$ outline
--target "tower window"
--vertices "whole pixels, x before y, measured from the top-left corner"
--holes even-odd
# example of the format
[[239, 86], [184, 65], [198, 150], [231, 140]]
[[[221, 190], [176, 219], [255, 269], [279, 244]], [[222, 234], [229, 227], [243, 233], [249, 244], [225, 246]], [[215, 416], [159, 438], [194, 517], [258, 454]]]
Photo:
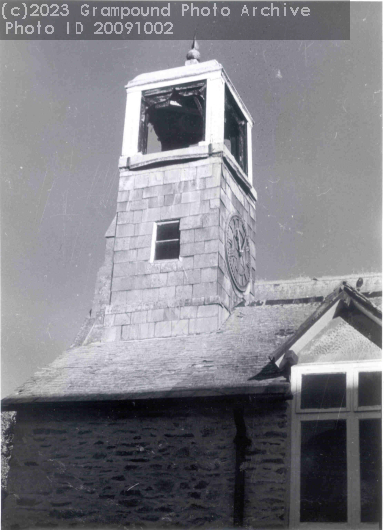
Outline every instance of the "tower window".
[[192, 84], [188, 84], [145, 91], [142, 98], [139, 149], [143, 154], [184, 148], [195, 145], [204, 140], [205, 132], [205, 106], [206, 82], [198, 82]]
[[227, 86], [225, 88], [225, 116], [224, 143], [245, 173], [247, 173], [247, 123], [244, 116]]
[[154, 260], [178, 259], [180, 252], [180, 233], [179, 220], [174, 220], [156, 224], [156, 231]]

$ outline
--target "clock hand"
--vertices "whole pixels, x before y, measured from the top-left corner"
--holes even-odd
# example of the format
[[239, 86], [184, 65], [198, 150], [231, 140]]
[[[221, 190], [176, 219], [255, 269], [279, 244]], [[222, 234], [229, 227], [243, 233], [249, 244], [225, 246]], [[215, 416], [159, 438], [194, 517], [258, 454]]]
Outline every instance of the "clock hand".
[[243, 253], [246, 242], [246, 239], [245, 234], [243, 240], [242, 245], [240, 251], [241, 255]]
[[239, 252], [239, 237], [238, 230], [236, 227], [236, 232], [234, 234], [234, 239], [236, 240], [237, 246], [236, 251]]
[[238, 251], [241, 255], [242, 250], [240, 248], [240, 243], [239, 230], [237, 227], [236, 232], [236, 236], [238, 247]]

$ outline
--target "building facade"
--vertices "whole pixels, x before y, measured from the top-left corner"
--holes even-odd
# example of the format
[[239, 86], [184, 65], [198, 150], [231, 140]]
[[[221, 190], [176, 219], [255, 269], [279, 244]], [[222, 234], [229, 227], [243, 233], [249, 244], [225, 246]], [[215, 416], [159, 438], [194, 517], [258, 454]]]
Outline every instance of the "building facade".
[[17, 413], [8, 434], [12, 440], [2, 522], [9, 528], [81, 525], [128, 525], [144, 527], [189, 526], [270, 528], [275, 527], [378, 527], [380, 518], [381, 370], [381, 276], [373, 273], [355, 277], [256, 283], [256, 192], [252, 185], [251, 116], [221, 65], [215, 61], [201, 62], [194, 46], [184, 67], [139, 76], [127, 84], [127, 104], [116, 215], [106, 234], [106, 259], [98, 275], [93, 307], [71, 348], [3, 401], [3, 409]]

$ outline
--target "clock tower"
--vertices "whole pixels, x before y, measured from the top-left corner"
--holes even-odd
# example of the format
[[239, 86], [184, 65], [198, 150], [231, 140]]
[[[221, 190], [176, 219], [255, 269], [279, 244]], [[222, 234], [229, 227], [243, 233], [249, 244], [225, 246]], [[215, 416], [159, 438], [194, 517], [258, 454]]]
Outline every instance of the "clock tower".
[[120, 176], [116, 215], [106, 234], [107, 242], [106, 260], [99, 273], [91, 317], [92, 322], [84, 332], [80, 342], [135, 340], [206, 333], [218, 330], [237, 304], [252, 301], [256, 259], [255, 236], [256, 193], [252, 183], [252, 118], [221, 64], [214, 60], [201, 62], [195, 41], [184, 66], [140, 75], [126, 85], [127, 97], [122, 152], [119, 162]]

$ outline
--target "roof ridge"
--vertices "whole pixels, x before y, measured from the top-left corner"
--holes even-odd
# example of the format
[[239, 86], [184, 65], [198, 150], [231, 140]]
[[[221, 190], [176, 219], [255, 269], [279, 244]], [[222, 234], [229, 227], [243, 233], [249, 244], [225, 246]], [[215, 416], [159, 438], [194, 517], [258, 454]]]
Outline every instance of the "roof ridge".
[[254, 285], [288, 284], [292, 284], [307, 283], [315, 281], [317, 282], [328, 281], [335, 281], [340, 280], [340, 282], [344, 281], [348, 281], [348, 279], [353, 278], [365, 277], [368, 278], [382, 277], [382, 272], [369, 272], [365, 273], [359, 272], [361, 273], [351, 273], [343, 275], [328, 276], [314, 277], [302, 277], [289, 279], [275, 280], [255, 280]]

